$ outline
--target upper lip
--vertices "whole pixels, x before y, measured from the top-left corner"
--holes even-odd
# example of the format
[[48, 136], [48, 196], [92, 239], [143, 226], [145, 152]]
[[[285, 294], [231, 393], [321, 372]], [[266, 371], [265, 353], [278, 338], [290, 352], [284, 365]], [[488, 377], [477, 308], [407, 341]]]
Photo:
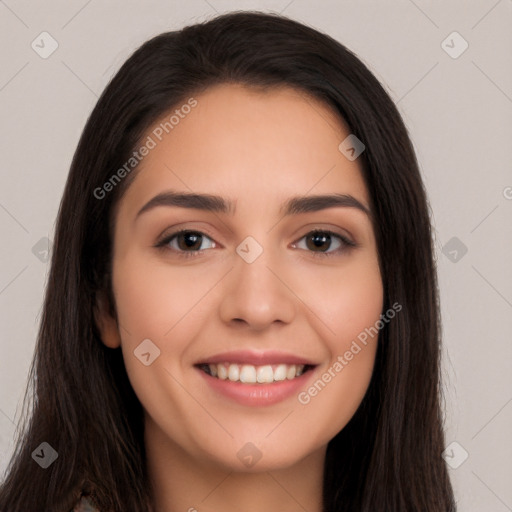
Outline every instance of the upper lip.
[[196, 364], [214, 364], [227, 362], [235, 364], [248, 364], [256, 366], [276, 364], [287, 364], [308, 365], [315, 366], [315, 363], [303, 357], [281, 351], [269, 350], [270, 351], [247, 350], [239, 350], [220, 353], [201, 360]]

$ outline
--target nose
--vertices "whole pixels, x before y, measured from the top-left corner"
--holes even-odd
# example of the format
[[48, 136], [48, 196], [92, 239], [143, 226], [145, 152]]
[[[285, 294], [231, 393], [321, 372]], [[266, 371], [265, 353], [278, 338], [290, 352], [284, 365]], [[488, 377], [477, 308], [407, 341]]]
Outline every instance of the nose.
[[297, 299], [293, 293], [282, 267], [274, 258], [270, 258], [270, 251], [264, 250], [262, 254], [250, 264], [236, 254], [234, 262], [234, 267], [228, 274], [224, 283], [223, 296], [220, 306], [220, 315], [223, 322], [257, 331], [263, 330], [275, 323], [287, 324], [293, 321], [297, 310]]

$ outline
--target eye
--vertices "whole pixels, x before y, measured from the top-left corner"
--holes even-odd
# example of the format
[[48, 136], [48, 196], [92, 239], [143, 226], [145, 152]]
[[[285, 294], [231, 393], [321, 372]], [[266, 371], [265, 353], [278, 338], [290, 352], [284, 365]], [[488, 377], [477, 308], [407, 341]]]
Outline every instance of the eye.
[[[357, 245], [343, 235], [335, 233], [329, 230], [323, 230], [317, 229], [308, 233], [291, 246], [296, 247], [316, 254], [313, 255], [321, 257], [336, 256]], [[216, 247], [216, 243], [207, 235], [199, 231], [183, 229], [165, 236], [162, 240], [156, 244], [156, 247], [170, 250], [175, 252], [181, 257], [193, 257], [198, 255], [204, 250]], [[205, 240], [211, 241], [206, 247], [202, 246]], [[305, 247], [300, 243], [302, 240], [306, 240]], [[332, 250], [333, 239], [335, 242], [335, 246]]]
[[[338, 255], [352, 247], [356, 247], [355, 243], [344, 236], [333, 232], [329, 230], [313, 230], [299, 240], [299, 244], [295, 243], [292, 246], [310, 251], [321, 257]], [[305, 247], [300, 247], [300, 241], [306, 239]], [[330, 250], [332, 247], [333, 239], [336, 241], [334, 250]]]
[[[196, 231], [183, 229], [172, 233], [156, 244], [156, 247], [169, 249], [181, 253], [178, 255], [187, 257], [194, 256], [201, 251], [210, 248], [215, 247], [215, 242], [209, 237], [200, 231]], [[205, 239], [213, 243], [206, 247], [201, 247]]]

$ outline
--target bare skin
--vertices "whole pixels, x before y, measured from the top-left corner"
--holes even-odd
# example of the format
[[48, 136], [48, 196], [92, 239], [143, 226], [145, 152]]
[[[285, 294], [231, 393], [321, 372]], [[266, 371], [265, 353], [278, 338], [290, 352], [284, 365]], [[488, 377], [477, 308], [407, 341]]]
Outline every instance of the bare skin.
[[[195, 97], [198, 103], [142, 160], [137, 175], [120, 202], [115, 225], [113, 264], [113, 286], [118, 322], [101, 305], [97, 321], [105, 344], [112, 348], [121, 346], [129, 379], [144, 408], [147, 461], [158, 512], [268, 511], [321, 511], [323, 471], [327, 443], [351, 420], [369, 385], [377, 347], [377, 336], [343, 364], [342, 372], [332, 367], [352, 346], [358, 335], [379, 320], [383, 304], [383, 289], [374, 234], [369, 215], [354, 206], [339, 206], [285, 216], [279, 210], [290, 197], [338, 193], [351, 195], [369, 210], [369, 199], [358, 161], [349, 161], [337, 147], [350, 131], [324, 104], [288, 87], [264, 92], [230, 84], [217, 86]], [[300, 389], [309, 399], [298, 400], [298, 393], [270, 405], [242, 405], [214, 389], [196, 364], [220, 353], [241, 349], [257, 351], [279, 350], [314, 362], [314, 368], [302, 376], [304, 384]], [[219, 195], [236, 203], [236, 211], [223, 213], [163, 205], [137, 212], [158, 193], [170, 191]], [[182, 228], [202, 234], [193, 255], [179, 234], [158, 249], [157, 243]], [[160, 350], [160, 355], [146, 367], [133, 352], [147, 338]], [[249, 264], [235, 250], [250, 235], [264, 251]], [[314, 228], [335, 233], [316, 249], [309, 235]], [[239, 452], [244, 447], [262, 456], [252, 466], [240, 459]], [[307, 390], [330, 369], [329, 383], [315, 393]], [[338, 235], [357, 245], [347, 246]]]

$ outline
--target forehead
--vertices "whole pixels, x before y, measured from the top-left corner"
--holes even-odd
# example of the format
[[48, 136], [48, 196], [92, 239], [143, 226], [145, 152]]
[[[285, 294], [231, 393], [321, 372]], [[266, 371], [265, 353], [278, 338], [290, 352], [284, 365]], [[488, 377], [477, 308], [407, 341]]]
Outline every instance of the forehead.
[[[339, 151], [338, 146], [350, 133], [345, 123], [328, 106], [301, 91], [286, 87], [273, 88], [264, 91], [235, 84], [220, 84], [192, 97], [196, 105], [191, 108], [178, 105], [161, 117], [147, 132], [143, 140], [151, 138], [153, 147], [141, 161], [122, 202], [133, 208], [165, 190], [179, 190], [222, 195], [250, 208], [277, 208], [288, 196], [333, 192], [352, 194], [367, 205], [368, 198], [358, 161], [350, 161]], [[195, 104], [187, 97], [182, 105]]]

